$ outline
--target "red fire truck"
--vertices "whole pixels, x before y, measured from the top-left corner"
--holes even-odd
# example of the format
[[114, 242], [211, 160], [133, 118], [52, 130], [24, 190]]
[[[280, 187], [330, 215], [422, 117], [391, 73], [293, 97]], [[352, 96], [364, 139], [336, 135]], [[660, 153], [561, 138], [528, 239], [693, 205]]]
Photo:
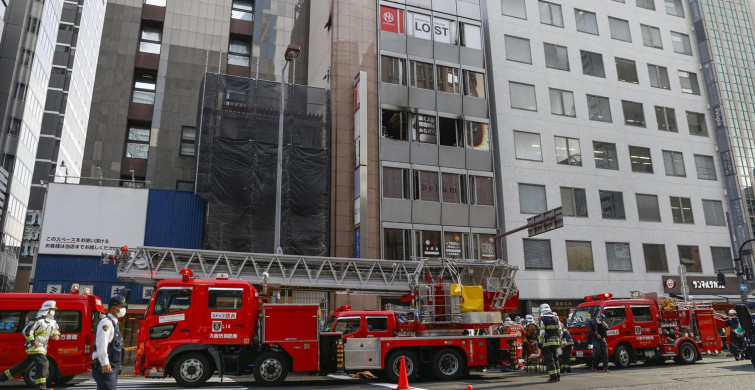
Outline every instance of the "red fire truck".
[[623, 368], [639, 361], [653, 361], [662, 362], [670, 358], [681, 364], [691, 364], [702, 358], [702, 353], [720, 351], [722, 346], [716, 324], [715, 312], [710, 305], [688, 302], [667, 298], [659, 299], [656, 293], [642, 294], [630, 299], [611, 299], [613, 294], [605, 293], [585, 297], [585, 302], [579, 304], [566, 325], [574, 340], [572, 355], [579, 363], [589, 363], [593, 357], [593, 351], [588, 339], [587, 321], [602, 313], [609, 328], [607, 332], [608, 354], [615, 365]]
[[248, 281], [230, 280], [224, 275], [214, 279], [196, 279], [191, 269], [181, 269], [182, 279], [167, 279], [159, 281], [139, 330], [135, 373], [156, 379], [171, 376], [182, 386], [200, 386], [216, 372], [220, 375], [253, 375], [260, 386], [281, 384], [289, 372], [305, 372], [327, 374], [343, 371], [375, 370], [392, 379], [398, 378], [400, 357], [405, 356], [408, 374], [415, 377], [426, 362], [439, 379], [456, 379], [471, 368], [498, 366], [508, 352], [507, 340], [513, 335], [473, 335], [477, 330], [500, 324], [500, 311], [518, 303], [509, 291], [484, 291], [482, 286], [465, 286], [446, 282], [440, 277], [429, 277], [426, 282], [412, 288], [407, 300], [413, 304], [399, 310], [377, 311], [352, 311], [343, 306], [322, 325], [319, 305], [270, 303], [271, 298], [262, 294]]
[[[47, 355], [50, 365], [47, 383], [65, 384], [76, 375], [90, 371], [92, 347], [97, 324], [101, 314], [105, 313], [101, 300], [96, 296], [81, 294], [77, 292], [69, 294], [33, 293], [0, 293], [0, 352], [0, 373], [23, 360], [26, 356], [24, 344], [25, 340], [21, 332], [24, 326], [36, 317], [38, 311], [45, 301], [55, 300], [57, 304], [56, 319], [60, 328], [61, 335], [58, 341], [50, 340]], [[23, 378], [29, 386], [33, 385], [30, 374], [26, 373]]]

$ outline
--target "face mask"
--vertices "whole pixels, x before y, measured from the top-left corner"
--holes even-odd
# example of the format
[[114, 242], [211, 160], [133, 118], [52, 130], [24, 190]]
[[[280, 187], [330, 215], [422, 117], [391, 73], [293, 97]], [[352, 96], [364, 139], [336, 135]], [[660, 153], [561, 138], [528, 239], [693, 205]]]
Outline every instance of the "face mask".
[[49, 318], [53, 318], [55, 314], [55, 310], [49, 310], [47, 314], [48, 319]]
[[126, 314], [126, 308], [120, 308], [117, 314], [117, 317], [120, 318], [124, 317]]

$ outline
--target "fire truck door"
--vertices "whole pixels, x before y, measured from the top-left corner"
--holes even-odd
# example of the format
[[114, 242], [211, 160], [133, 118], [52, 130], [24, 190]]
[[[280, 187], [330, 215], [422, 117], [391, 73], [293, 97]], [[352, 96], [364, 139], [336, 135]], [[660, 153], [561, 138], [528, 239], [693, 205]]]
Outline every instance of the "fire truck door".
[[181, 345], [193, 343], [197, 343], [197, 334], [194, 330], [193, 313], [189, 311], [193, 300], [197, 299], [191, 295], [198, 293], [191, 287], [163, 287], [155, 292], [154, 305], [145, 320], [149, 334], [149, 340], [145, 345], [145, 355], [152, 364], [163, 364], [171, 351]]
[[654, 316], [650, 306], [642, 305], [633, 306], [630, 306], [634, 323], [634, 332], [637, 342], [636, 348], [648, 348], [657, 346], [660, 339], [659, 336], [657, 321], [656, 322], [657, 315]]
[[249, 309], [244, 304], [250, 302], [244, 302], [244, 288], [209, 288], [207, 299], [208, 314], [199, 320], [200, 333], [204, 339], [203, 344], [249, 344], [251, 338], [250, 333], [252, 326], [247, 313]]

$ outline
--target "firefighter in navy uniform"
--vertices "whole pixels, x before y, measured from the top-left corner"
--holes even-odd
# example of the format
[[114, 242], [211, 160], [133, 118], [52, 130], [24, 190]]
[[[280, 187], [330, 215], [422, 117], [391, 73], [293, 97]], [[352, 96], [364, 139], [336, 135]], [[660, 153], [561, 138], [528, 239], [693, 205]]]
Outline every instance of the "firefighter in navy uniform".
[[49, 362], [46, 355], [48, 346], [49, 339], [58, 340], [60, 336], [59, 328], [54, 316], [57, 309], [56, 302], [52, 300], [43, 303], [34, 320], [29, 322], [24, 328], [22, 332], [26, 340], [25, 344], [27, 356], [22, 362], [0, 374], [0, 382], [11, 380], [16, 376], [24, 374], [29, 371], [32, 367], [35, 368], [35, 377], [31, 378], [38, 389], [46, 389], [46, 381], [49, 371]]
[[560, 357], [560, 373], [571, 373], [571, 353], [574, 342], [573, 343], [573, 338], [566, 328], [562, 327], [562, 337], [561, 344], [562, 354]]
[[92, 356], [94, 360], [92, 374], [95, 381], [96, 381], [98, 390], [115, 390], [117, 385], [117, 379], [122, 367], [124, 355], [124, 350], [123, 339], [118, 327], [118, 322], [125, 316], [127, 305], [125, 298], [119, 295], [111, 297], [108, 306], [108, 315], [99, 321], [95, 341], [95, 351]]
[[549, 376], [548, 383], [558, 382], [560, 379], [558, 364], [558, 357], [557, 352], [561, 343], [562, 331], [559, 320], [551, 310], [549, 304], [543, 304], [539, 306], [541, 315], [539, 325], [540, 331], [539, 338], [546, 366]]

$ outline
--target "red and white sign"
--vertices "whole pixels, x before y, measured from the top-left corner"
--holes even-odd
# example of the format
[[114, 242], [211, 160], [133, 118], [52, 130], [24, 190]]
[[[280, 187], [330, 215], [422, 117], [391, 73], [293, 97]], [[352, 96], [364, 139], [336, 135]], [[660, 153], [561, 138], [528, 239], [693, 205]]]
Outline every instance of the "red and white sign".
[[380, 20], [381, 30], [394, 33], [404, 33], [404, 11], [399, 9], [394, 8], [385, 6], [380, 6]]

